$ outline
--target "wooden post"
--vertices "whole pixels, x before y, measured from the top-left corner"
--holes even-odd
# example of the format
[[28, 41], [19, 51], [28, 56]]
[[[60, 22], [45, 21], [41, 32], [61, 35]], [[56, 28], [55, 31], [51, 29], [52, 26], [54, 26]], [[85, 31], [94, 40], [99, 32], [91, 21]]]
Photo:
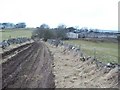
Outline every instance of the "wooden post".
[[96, 57], [96, 49], [94, 47], [94, 58], [97, 68], [98, 66], [98, 65]]

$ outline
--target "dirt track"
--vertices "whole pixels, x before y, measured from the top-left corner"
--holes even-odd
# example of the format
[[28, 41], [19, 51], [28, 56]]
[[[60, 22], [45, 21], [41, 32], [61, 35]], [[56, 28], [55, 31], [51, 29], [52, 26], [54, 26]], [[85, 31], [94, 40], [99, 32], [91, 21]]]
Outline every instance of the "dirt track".
[[47, 47], [42, 43], [40, 42], [35, 42], [31, 44], [26, 48], [22, 51], [15, 53], [17, 54], [7, 60], [8, 56], [8, 55], [2, 60], [7, 59], [6, 62], [2, 63], [2, 85], [3, 89], [8, 88], [53, 88], [55, 87], [54, 80], [54, 75], [52, 73], [52, 65], [50, 65], [54, 62], [52, 62], [52, 58]]

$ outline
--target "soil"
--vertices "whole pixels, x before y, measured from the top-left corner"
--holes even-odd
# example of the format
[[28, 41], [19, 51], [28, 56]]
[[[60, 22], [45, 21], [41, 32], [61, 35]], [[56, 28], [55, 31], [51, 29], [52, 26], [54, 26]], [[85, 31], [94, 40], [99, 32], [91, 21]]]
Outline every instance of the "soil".
[[[6, 61], [2, 62], [2, 89], [11, 88], [54, 88], [55, 86], [54, 80], [54, 76], [52, 72], [52, 66], [53, 60], [52, 62], [52, 57], [47, 47], [42, 43], [38, 41], [38, 42], [31, 43], [31, 44], [23, 48], [22, 46], [20, 51], [20, 48], [10, 52], [7, 54], [5, 55], [4, 53], [4, 58], [2, 59]], [[15, 55], [12, 56], [11, 54], [15, 54]], [[16, 52], [17, 51], [16, 55], [14, 52]], [[8, 57], [11, 56], [13, 57]]]

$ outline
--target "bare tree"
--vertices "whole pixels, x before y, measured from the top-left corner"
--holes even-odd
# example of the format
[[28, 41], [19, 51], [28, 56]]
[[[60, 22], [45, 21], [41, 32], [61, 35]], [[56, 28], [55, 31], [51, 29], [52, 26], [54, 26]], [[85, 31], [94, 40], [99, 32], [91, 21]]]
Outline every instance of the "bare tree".
[[50, 28], [49, 25], [45, 24], [40, 25], [40, 28], [43, 29], [49, 29]]
[[60, 29], [66, 29], [66, 25], [64, 24], [59, 24], [57, 28]]

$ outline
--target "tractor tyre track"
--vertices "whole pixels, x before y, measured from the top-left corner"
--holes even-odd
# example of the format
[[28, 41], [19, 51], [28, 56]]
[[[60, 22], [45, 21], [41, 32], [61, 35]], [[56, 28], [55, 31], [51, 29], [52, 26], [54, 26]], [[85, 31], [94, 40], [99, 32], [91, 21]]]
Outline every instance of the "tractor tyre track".
[[18, 54], [14, 56], [8, 60], [6, 62], [2, 63], [2, 87], [3, 89], [10, 88], [53, 88], [55, 87], [54, 82], [54, 75], [52, 73], [52, 58], [48, 49], [43, 43], [39, 42], [35, 42], [31, 44], [31, 46], [22, 51]]

